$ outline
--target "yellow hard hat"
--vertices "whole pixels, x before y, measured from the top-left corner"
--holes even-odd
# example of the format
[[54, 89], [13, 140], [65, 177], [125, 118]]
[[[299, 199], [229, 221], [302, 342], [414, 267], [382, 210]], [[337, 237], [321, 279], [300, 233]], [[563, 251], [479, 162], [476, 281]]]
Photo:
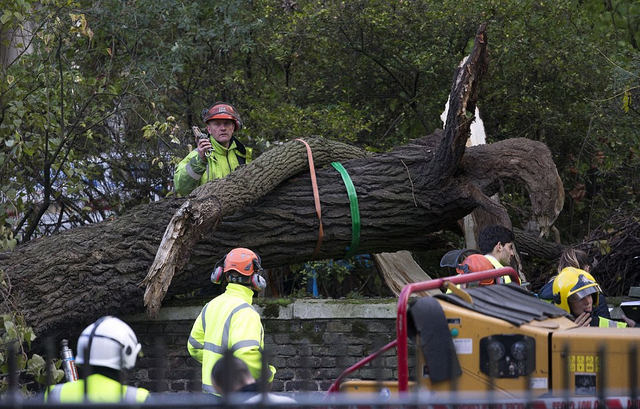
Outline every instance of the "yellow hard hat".
[[572, 267], [568, 267], [563, 269], [553, 282], [553, 303], [557, 305], [569, 313], [571, 313], [568, 301], [570, 296], [576, 294], [579, 300], [589, 295], [594, 296], [594, 306], [599, 304], [599, 295], [602, 291], [600, 287], [591, 274], [583, 270]]

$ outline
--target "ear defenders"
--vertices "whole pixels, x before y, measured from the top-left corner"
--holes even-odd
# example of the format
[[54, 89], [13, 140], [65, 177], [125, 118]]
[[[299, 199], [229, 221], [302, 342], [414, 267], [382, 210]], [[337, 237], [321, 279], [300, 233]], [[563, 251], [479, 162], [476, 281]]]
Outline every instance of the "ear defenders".
[[461, 264], [460, 266], [459, 264], [457, 268], [463, 271], [464, 274], [468, 274], [470, 272], [468, 264]]
[[[264, 270], [261, 266], [259, 257], [256, 253], [257, 258], [252, 260], [254, 271], [250, 276], [246, 276], [242, 275], [235, 277], [228, 274], [227, 277], [227, 281], [231, 283], [241, 284], [245, 285], [250, 284], [255, 291], [261, 291], [265, 289], [268, 284], [262, 275]], [[211, 280], [213, 284], [220, 284], [225, 276], [224, 269], [224, 265], [226, 258], [226, 254], [222, 259], [217, 262], [211, 275]]]
[[224, 275], [223, 267], [224, 263], [224, 261], [226, 257], [224, 257], [219, 261], [217, 262], [211, 274], [211, 280], [213, 284], [220, 284]]

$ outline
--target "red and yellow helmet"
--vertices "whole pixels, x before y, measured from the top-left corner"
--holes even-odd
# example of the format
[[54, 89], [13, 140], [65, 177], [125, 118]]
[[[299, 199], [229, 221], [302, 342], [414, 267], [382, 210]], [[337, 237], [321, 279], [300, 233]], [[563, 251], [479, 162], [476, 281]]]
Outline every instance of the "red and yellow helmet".
[[202, 114], [202, 118], [205, 123], [211, 120], [218, 119], [229, 119], [235, 121], [235, 130], [237, 131], [242, 128], [242, 121], [240, 116], [238, 112], [234, 106], [225, 102], [215, 102], [211, 107], [207, 109], [203, 109]]

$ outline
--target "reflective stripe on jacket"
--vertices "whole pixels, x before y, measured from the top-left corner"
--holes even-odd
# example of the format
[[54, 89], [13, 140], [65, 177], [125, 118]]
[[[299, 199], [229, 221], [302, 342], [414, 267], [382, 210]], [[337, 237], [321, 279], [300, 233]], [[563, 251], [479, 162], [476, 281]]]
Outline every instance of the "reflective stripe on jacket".
[[[234, 355], [244, 361], [255, 379], [259, 379], [261, 374], [263, 339], [264, 333], [259, 314], [252, 306], [253, 291], [249, 288], [239, 284], [229, 283], [225, 292], [205, 305], [193, 325], [187, 346], [189, 352], [192, 357], [202, 363], [202, 392], [214, 393], [211, 380], [211, 373], [214, 365], [222, 356], [225, 350], [229, 349], [233, 351]], [[275, 368], [270, 366], [269, 382], [273, 380]]]
[[252, 148], [247, 148], [234, 137], [231, 141], [229, 148], [225, 148], [213, 138], [209, 136], [213, 150], [211, 154], [207, 159], [206, 163], [199, 159], [197, 148], [190, 152], [178, 165], [174, 174], [174, 187], [176, 192], [181, 195], [188, 195], [197, 187], [211, 180], [223, 178], [236, 169], [239, 165], [252, 162]]
[[[87, 398], [89, 402], [104, 403], [141, 403], [145, 401], [149, 395], [149, 391], [143, 388], [139, 388], [131, 386], [123, 385], [117, 381], [100, 374], [92, 374], [87, 379]], [[85, 399], [85, 391], [84, 380], [73, 381], [52, 386], [49, 391], [45, 394], [45, 401], [51, 403], [82, 403]]]
[[[608, 318], [594, 316], [592, 319], [591, 326], [597, 326], [601, 328], [625, 328], [629, 326], [624, 322], [619, 322], [614, 320], [606, 319]], [[596, 321], [595, 317], [599, 319]]]

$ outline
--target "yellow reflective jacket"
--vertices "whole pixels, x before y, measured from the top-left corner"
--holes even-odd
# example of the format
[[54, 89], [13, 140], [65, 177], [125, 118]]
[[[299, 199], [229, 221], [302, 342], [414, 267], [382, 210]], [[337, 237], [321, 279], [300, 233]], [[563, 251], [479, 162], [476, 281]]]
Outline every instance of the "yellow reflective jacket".
[[210, 156], [207, 159], [206, 163], [201, 161], [198, 155], [197, 148], [190, 152], [178, 165], [174, 174], [174, 187], [176, 192], [181, 195], [188, 195], [197, 187], [211, 180], [223, 178], [236, 169], [239, 165], [252, 162], [252, 148], [247, 148], [235, 138], [232, 138], [228, 149], [224, 147], [213, 138], [209, 136], [213, 149]]
[[[598, 327], [603, 328], [625, 328], [629, 326], [624, 322], [620, 322], [602, 317], [598, 316], [592, 317], [594, 318], [598, 318], [597, 325]], [[597, 326], [593, 324], [596, 322], [593, 318], [592, 321], [591, 326]]]
[[[491, 263], [494, 267], [496, 269], [504, 268], [504, 266], [493, 256], [489, 254], [484, 255]], [[496, 283], [511, 283], [511, 279], [508, 275], [496, 279]]]
[[[245, 362], [254, 378], [259, 379], [261, 375], [262, 356], [264, 332], [259, 314], [252, 306], [253, 290], [240, 284], [229, 283], [225, 292], [205, 305], [193, 325], [187, 345], [188, 351], [192, 357], [202, 363], [202, 392], [214, 393], [211, 378], [211, 373], [214, 365], [222, 356], [226, 349], [233, 351], [234, 355]], [[276, 369], [270, 365], [269, 382], [273, 380]]]
[[[130, 403], [141, 403], [145, 401], [149, 395], [149, 391], [143, 388], [124, 385], [117, 381], [100, 374], [92, 374], [87, 379], [87, 401], [95, 403], [117, 403], [121, 402]], [[82, 403], [85, 399], [85, 380], [80, 380], [54, 385], [45, 393], [45, 402], [54, 403]]]

